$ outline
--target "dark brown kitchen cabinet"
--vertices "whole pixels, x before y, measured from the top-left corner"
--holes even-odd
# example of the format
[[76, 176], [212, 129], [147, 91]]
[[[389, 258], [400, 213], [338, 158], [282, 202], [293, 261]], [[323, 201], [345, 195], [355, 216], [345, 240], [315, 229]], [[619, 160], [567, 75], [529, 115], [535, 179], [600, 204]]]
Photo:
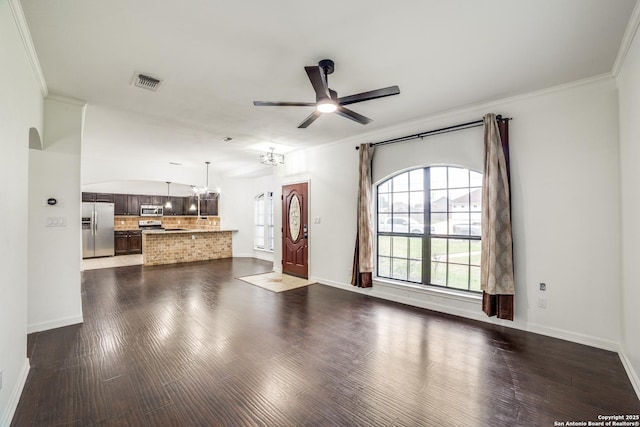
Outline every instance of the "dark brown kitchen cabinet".
[[84, 192], [82, 192], [82, 202], [95, 202], [96, 193]]
[[140, 230], [128, 230], [126, 231], [114, 231], [114, 247], [115, 255], [142, 254], [142, 236]]
[[114, 194], [114, 215], [129, 215], [127, 195], [125, 194]]
[[201, 200], [201, 207], [200, 212], [201, 216], [217, 216], [218, 214], [218, 200], [216, 199], [203, 199], [205, 200]]
[[182, 197], [170, 197], [171, 204], [171, 208], [167, 208], [167, 207], [163, 205], [164, 207], [163, 215], [167, 216], [180, 215], [184, 215], [184, 202]]
[[[197, 197], [193, 196], [187, 196], [189, 197], [184, 197], [184, 201], [183, 212], [184, 215], [197, 215], [198, 209], [197, 211], [198, 202]], [[191, 206], [195, 206], [195, 209], [191, 210]]]
[[153, 203], [153, 196], [145, 195], [140, 195], [138, 196], [137, 196], [139, 200], [139, 204], [142, 205], [152, 205]]
[[105, 202], [114, 203], [114, 194], [108, 193], [96, 193], [96, 202]]
[[132, 233], [129, 236], [129, 249], [131, 254], [141, 254], [142, 252], [142, 235], [140, 230], [135, 230], [130, 232]]
[[114, 194], [108, 193], [98, 193], [86, 192], [82, 192], [82, 202], [105, 202], [114, 203]]
[[136, 215], [136, 216], [140, 214], [140, 200], [138, 195], [127, 195], [128, 216], [129, 215]]

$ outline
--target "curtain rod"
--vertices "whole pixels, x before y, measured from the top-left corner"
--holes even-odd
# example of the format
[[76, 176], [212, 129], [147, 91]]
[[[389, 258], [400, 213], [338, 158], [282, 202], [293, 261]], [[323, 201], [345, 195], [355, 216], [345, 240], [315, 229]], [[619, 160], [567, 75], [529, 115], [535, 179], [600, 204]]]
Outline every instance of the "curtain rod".
[[[435, 135], [482, 126], [484, 123], [484, 119], [474, 121], [441, 128], [406, 136], [387, 140], [375, 143], [371, 143], [372, 146], [386, 145], [425, 137]], [[500, 115], [496, 115], [496, 121], [506, 121], [513, 120], [510, 118], [504, 118]], [[354, 148], [359, 151], [359, 145]]]

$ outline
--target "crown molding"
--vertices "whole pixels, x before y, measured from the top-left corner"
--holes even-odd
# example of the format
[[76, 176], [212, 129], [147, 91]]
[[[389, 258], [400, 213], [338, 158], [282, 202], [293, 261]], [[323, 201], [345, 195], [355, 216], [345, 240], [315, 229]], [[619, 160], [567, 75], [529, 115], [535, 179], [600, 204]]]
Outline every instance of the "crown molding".
[[76, 106], [82, 107], [86, 106], [87, 103], [84, 101], [79, 99], [73, 98], [58, 94], [52, 93], [50, 93], [46, 98], [45, 100], [49, 100], [54, 101], [65, 103]]
[[21, 4], [19, 0], [8, 0], [8, 3], [20, 35], [25, 52], [28, 58], [35, 78], [39, 85], [42, 96], [45, 97], [48, 95], [48, 87], [41, 68], [29, 29]]
[[621, 71], [636, 34], [640, 25], [640, 2], [637, 2], [632, 13], [628, 23], [616, 58], [612, 68], [612, 73], [616, 78]]

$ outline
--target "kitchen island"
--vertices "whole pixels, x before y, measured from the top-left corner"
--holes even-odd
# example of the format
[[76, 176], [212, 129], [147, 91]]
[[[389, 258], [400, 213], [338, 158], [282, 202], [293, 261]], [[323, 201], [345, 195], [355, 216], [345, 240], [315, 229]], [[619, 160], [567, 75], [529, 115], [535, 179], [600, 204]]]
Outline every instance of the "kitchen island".
[[147, 266], [208, 260], [232, 257], [232, 230], [204, 229], [166, 229], [162, 230], [146, 230], [142, 232], [142, 242], [143, 264]]

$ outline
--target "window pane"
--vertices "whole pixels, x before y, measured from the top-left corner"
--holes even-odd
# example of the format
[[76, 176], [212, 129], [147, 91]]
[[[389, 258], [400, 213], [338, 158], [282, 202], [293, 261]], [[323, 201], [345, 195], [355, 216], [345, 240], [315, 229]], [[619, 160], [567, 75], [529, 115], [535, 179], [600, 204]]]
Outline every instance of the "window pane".
[[437, 262], [447, 262], [447, 239], [435, 238], [431, 238], [431, 260]]
[[430, 195], [431, 201], [431, 212], [447, 212], [448, 208], [447, 190], [440, 190], [436, 191], [431, 191]]
[[421, 260], [422, 258], [422, 239], [420, 238], [409, 238], [409, 251], [408, 258], [412, 259], [413, 260]]
[[410, 214], [409, 219], [409, 232], [411, 233], [418, 234], [422, 234], [424, 233], [424, 229], [423, 220], [424, 216], [423, 213], [416, 214], [414, 213], [415, 214]]
[[379, 194], [378, 197], [378, 212], [389, 212], [391, 211], [390, 207], [390, 198], [391, 198], [390, 194]]
[[482, 189], [480, 188], [472, 188], [469, 195], [470, 197], [470, 208], [469, 210], [473, 212], [481, 212], [482, 198]]
[[481, 290], [480, 283], [480, 267], [476, 267], [472, 266], [471, 268], [470, 266], [470, 290], [476, 291], [480, 291]]
[[469, 189], [456, 189], [454, 190], [449, 190], [449, 212], [465, 212], [469, 210]]
[[481, 256], [481, 241], [476, 240], [472, 240], [471, 242], [470, 240], [470, 264], [476, 266], [480, 266]]
[[431, 284], [435, 285], [446, 286], [446, 277], [447, 263], [433, 262], [431, 264]]
[[465, 240], [449, 239], [449, 251], [448, 262], [452, 263], [469, 265], [469, 241]]
[[391, 266], [390, 258], [386, 257], [379, 257], [378, 260], [378, 276], [383, 277], [390, 277], [390, 264]]
[[481, 226], [481, 213], [471, 213], [470, 216], [470, 233], [471, 235], [480, 237], [482, 233]]
[[406, 214], [394, 214], [392, 218], [392, 231], [396, 233], [409, 233], [409, 215], [405, 213]]
[[408, 258], [408, 237], [391, 236], [392, 242], [392, 256], [398, 258]]
[[422, 169], [418, 169], [410, 172], [410, 190], [413, 191], [421, 191], [422, 193], [423, 188], [424, 174], [424, 170]]
[[393, 203], [392, 208], [393, 212], [409, 212], [409, 203], [408, 192], [402, 192], [398, 193], [393, 193]]
[[481, 187], [482, 185], [483, 175], [480, 173], [474, 171], [470, 171], [470, 186], [473, 187]]
[[454, 212], [456, 213], [451, 213], [451, 234], [458, 235], [470, 235], [470, 226], [469, 213]]
[[469, 170], [467, 169], [458, 168], [452, 167], [448, 167], [448, 188], [458, 188], [469, 187]]
[[378, 231], [381, 232], [391, 232], [392, 230], [392, 218], [391, 214], [379, 214], [378, 217]]
[[394, 193], [397, 192], [405, 192], [409, 190], [408, 180], [409, 174], [410, 173], [404, 173], [397, 176], [392, 179], [392, 190]]
[[469, 267], [464, 265], [448, 264], [448, 281], [447, 286], [449, 287], [468, 290], [469, 280]]
[[447, 167], [430, 167], [430, 185], [431, 189], [447, 189]]
[[443, 235], [448, 234], [448, 220], [447, 222], [448, 215], [445, 213], [431, 213], [431, 221], [430, 232], [433, 234], [439, 234]]
[[391, 277], [395, 279], [407, 280], [408, 275], [408, 262], [406, 259], [396, 258], [392, 258], [392, 268]]
[[390, 180], [388, 180], [378, 185], [378, 193], [389, 193], [391, 190]]
[[391, 237], [389, 236], [379, 236], [378, 239], [378, 254], [381, 256], [391, 256]]
[[422, 281], [422, 265], [421, 261], [416, 261], [410, 260], [409, 263], [409, 275], [408, 280], [414, 282], [421, 283]]
[[411, 212], [424, 212], [424, 193], [421, 191], [417, 192], [409, 192], [409, 204]]

